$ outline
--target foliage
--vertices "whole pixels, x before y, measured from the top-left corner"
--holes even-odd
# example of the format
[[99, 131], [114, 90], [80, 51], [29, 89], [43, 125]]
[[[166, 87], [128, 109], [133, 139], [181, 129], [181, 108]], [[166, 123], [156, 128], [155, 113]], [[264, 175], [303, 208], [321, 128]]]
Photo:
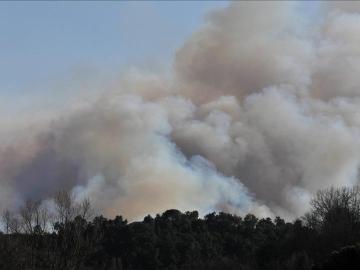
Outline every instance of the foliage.
[[[35, 269], [70, 270], [162, 270], [193, 269], [200, 270], [211, 269], [272, 270], [359, 269], [360, 249], [356, 243], [360, 241], [359, 235], [358, 191], [354, 189], [328, 189], [318, 193], [311, 203], [312, 209], [303, 219], [287, 222], [279, 217], [274, 219], [266, 218], [260, 219], [251, 214], [241, 217], [226, 213], [211, 213], [200, 219], [197, 211], [183, 213], [173, 208], [156, 217], [146, 216], [143, 221], [129, 223], [120, 216], [110, 219], [99, 216], [91, 220], [87, 219], [91, 208], [88, 200], [76, 205], [72, 198], [63, 192], [57, 197], [57, 215], [52, 219], [44, 220], [49, 214], [40, 204], [31, 202], [26, 203], [18, 216], [8, 211], [4, 212], [3, 219], [5, 233], [0, 234], [0, 269], [13, 270], [31, 270]], [[52, 220], [52, 230], [47, 224]]]

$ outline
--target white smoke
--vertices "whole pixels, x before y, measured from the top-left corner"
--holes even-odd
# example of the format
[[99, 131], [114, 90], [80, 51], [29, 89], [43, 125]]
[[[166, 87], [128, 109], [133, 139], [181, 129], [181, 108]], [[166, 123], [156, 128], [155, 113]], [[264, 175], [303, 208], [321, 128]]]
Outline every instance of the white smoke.
[[173, 78], [133, 71], [123, 77], [119, 83], [104, 93], [96, 102], [69, 112], [56, 119], [32, 139], [20, 140], [1, 148], [0, 169], [1, 184], [0, 195], [2, 207], [15, 207], [27, 198], [49, 199], [59, 188], [73, 189], [77, 197], [89, 196], [98, 208], [110, 216], [121, 214], [132, 219], [171, 208], [186, 210], [199, 209], [203, 214], [214, 209], [240, 214], [251, 212], [261, 215], [281, 215], [292, 218], [303, 214], [312, 195], [320, 188], [343, 185], [352, 186], [358, 184], [358, 172], [360, 164], [360, 80], [358, 75], [360, 71], [360, 3], [320, 3], [315, 17], [305, 15], [300, 3], [282, 2], [237, 2], [210, 14], [206, 25], [191, 36], [177, 52]]

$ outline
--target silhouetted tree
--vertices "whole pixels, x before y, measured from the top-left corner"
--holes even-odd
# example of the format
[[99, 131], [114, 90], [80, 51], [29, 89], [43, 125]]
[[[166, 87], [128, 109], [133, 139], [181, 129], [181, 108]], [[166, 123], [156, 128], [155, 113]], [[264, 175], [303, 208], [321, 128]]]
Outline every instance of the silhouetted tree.
[[321, 234], [321, 241], [326, 251], [333, 250], [352, 243], [355, 239], [360, 240], [360, 189], [357, 185], [356, 187], [351, 187], [331, 188], [318, 191], [316, 195], [310, 202], [311, 208], [310, 212], [305, 215], [305, 220], [308, 226]]
[[[303, 220], [299, 219], [289, 223], [281, 218], [259, 218], [251, 214], [241, 217], [227, 213], [211, 213], [201, 218], [196, 210], [183, 213], [173, 208], [153, 217], [148, 215], [141, 221], [129, 223], [121, 216], [110, 219], [99, 216], [89, 220], [93, 212], [90, 201], [86, 199], [77, 203], [69, 192], [61, 191], [54, 200], [56, 208], [52, 230], [48, 227], [50, 214], [45, 205], [39, 202], [28, 201], [20, 208], [19, 213], [4, 211], [2, 217], [5, 234], [0, 233], [0, 270], [64, 270], [140, 270], [144, 269], [155, 270], [236, 270], [304, 270], [359, 269], [360, 247], [355, 243], [360, 242], [359, 233], [358, 188], [333, 188], [318, 192], [311, 203], [312, 209]], [[344, 244], [351, 245], [343, 248]]]

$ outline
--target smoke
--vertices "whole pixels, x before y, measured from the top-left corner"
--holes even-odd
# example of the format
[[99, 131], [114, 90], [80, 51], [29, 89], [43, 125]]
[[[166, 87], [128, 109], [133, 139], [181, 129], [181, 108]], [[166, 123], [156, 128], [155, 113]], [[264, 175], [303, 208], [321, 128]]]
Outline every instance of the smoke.
[[209, 14], [206, 24], [191, 36], [177, 52], [174, 63], [174, 71], [171, 77], [134, 71], [124, 75], [118, 83], [93, 102], [70, 110], [44, 125], [37, 134], [0, 147], [0, 207], [17, 208], [26, 198], [49, 199], [60, 188], [72, 189], [76, 197], [90, 197], [97, 208], [109, 216], [121, 214], [130, 219], [137, 219], [148, 213], [157, 213], [170, 208], [185, 210], [199, 209], [201, 213], [218, 210], [239, 214], [250, 212], [264, 216], [280, 215], [291, 218], [301, 215], [307, 210], [309, 199], [319, 189], [331, 186], [357, 186], [360, 161], [360, 76], [360, 38], [360, 3], [316, 3], [317, 12], [307, 16], [302, 3], [282, 2], [245, 2], [231, 3], [228, 7]]

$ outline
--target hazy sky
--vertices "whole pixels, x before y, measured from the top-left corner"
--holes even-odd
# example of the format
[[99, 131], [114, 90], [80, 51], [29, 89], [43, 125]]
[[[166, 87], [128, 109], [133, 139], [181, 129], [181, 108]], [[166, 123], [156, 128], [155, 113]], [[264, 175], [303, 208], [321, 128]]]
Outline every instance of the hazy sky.
[[[0, 113], [7, 114], [33, 112], [35, 107], [55, 107], [71, 96], [73, 87], [79, 88], [79, 84], [86, 83], [87, 91], [101, 87], [101, 79], [108, 81], [109, 77], [116, 78], [125, 69], [136, 67], [144, 70], [168, 72], [176, 50], [186, 39], [204, 23], [204, 18], [210, 10], [229, 5], [227, 1], [145, 2], [104, 2], [100, 1], [88, 2], [45, 2], [10, 2], [0, 2]], [[309, 14], [314, 4], [305, 5]]]
[[135, 65], [145, 69], [158, 69], [170, 64], [174, 50], [181, 45], [185, 38], [201, 25], [204, 15], [208, 10], [221, 6], [226, 6], [227, 2], [136, 2], [44, 2], [0, 2], [0, 9], [0, 77], [0, 94], [2, 99], [31, 93], [35, 94], [44, 91], [51, 92], [50, 87], [82, 74], [101, 73], [118, 73], [122, 68]]

